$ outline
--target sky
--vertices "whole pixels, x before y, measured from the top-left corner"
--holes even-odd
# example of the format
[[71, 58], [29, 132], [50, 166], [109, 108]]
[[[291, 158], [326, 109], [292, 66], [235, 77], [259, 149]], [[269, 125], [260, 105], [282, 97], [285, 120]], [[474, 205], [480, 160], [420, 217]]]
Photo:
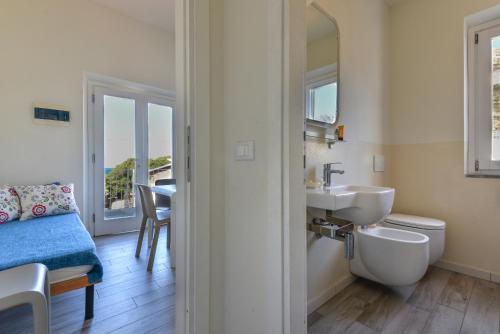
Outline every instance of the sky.
[[500, 37], [496, 37], [492, 39], [492, 47], [495, 48], [500, 48]]
[[[111, 168], [131, 157], [135, 157], [135, 101], [131, 99], [127, 99], [118, 97], [105, 96], [104, 101], [105, 117], [104, 115], [105, 129], [105, 149], [104, 168]], [[149, 157], [154, 158], [167, 155], [172, 155], [172, 108], [153, 104], [148, 104], [149, 134]]]

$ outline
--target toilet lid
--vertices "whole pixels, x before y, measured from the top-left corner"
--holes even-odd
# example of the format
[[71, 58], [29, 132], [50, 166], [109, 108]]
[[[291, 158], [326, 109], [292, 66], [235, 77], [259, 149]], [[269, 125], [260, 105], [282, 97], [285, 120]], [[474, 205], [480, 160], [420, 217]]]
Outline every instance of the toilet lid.
[[430, 230], [444, 230], [446, 224], [444, 221], [432, 218], [423, 217], [401, 214], [395, 213], [389, 215], [385, 220], [385, 222], [389, 223], [403, 226], [416, 228]]

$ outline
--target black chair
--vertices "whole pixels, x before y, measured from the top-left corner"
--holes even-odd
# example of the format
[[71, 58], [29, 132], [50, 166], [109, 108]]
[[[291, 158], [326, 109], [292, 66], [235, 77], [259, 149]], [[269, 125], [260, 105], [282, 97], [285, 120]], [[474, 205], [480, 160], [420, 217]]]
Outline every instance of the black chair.
[[[159, 208], [170, 208], [171, 206], [171, 201], [169, 196], [162, 195], [158, 194], [155, 194], [156, 203], [156, 207]], [[177, 180], [173, 179], [160, 179], [155, 181], [155, 186], [166, 185], [175, 185]]]

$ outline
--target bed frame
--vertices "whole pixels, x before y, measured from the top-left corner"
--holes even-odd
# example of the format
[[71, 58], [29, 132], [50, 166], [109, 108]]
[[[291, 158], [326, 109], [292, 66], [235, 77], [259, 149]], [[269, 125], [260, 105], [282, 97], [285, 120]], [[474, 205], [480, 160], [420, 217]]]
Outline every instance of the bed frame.
[[84, 288], [86, 289], [85, 294], [85, 320], [93, 319], [94, 313], [94, 286], [100, 282], [93, 284], [89, 284], [87, 275], [79, 277], [55, 283], [51, 284], [50, 288], [51, 292], [51, 296], [59, 295], [67, 292], [79, 289]]

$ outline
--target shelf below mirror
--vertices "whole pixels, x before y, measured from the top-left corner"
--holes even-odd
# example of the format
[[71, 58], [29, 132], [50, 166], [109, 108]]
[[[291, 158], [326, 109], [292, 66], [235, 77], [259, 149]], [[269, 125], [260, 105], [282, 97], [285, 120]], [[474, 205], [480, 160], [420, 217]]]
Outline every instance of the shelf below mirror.
[[305, 140], [313, 140], [327, 144], [329, 149], [331, 149], [333, 145], [339, 141], [334, 135], [326, 134], [323, 135], [319, 133], [308, 131], [305, 134]]

